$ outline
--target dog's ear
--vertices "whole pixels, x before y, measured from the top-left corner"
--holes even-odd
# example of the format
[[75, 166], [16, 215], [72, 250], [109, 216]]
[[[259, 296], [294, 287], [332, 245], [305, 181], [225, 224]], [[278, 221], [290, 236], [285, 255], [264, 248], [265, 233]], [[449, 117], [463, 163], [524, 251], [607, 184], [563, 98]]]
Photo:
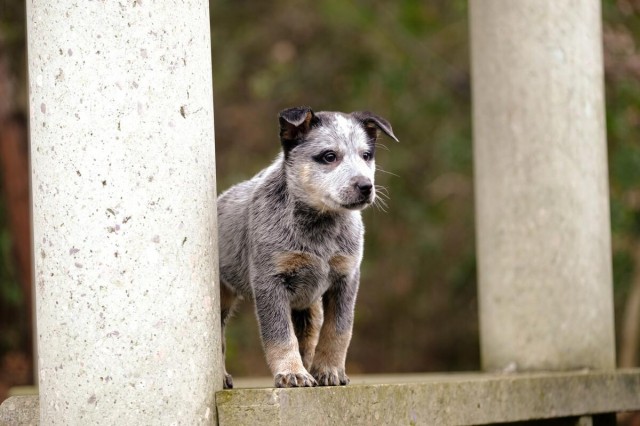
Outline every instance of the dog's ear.
[[310, 130], [312, 126], [317, 123], [318, 119], [310, 107], [304, 106], [299, 107], [295, 107], [283, 110], [279, 114], [280, 134], [280, 138], [284, 152], [286, 157], [291, 150], [301, 142], [303, 138]]
[[375, 114], [368, 111], [357, 111], [350, 114], [362, 123], [365, 130], [369, 137], [375, 141], [379, 135], [380, 130], [383, 132], [389, 137], [399, 143], [399, 141], [395, 135], [389, 122], [385, 119]]

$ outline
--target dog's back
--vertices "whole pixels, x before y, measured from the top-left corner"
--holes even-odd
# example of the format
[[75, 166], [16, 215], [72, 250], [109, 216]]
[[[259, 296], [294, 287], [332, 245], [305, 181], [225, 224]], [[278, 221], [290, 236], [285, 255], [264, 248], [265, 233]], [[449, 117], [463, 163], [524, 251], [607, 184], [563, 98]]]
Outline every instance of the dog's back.
[[240, 293], [245, 293], [250, 290], [248, 270], [248, 208], [256, 182], [252, 180], [241, 183], [231, 188], [220, 196], [218, 200], [219, 257], [220, 267], [220, 278], [222, 285], [226, 285], [232, 288], [237, 288]]
[[[269, 178], [273, 179], [282, 165], [282, 161], [279, 156], [271, 166], [263, 170], [251, 179], [235, 185], [220, 195], [218, 203], [219, 255], [221, 283], [236, 292], [238, 296], [249, 298], [252, 294], [249, 272], [250, 224], [250, 213], [255, 203], [255, 191], [259, 191], [264, 195], [265, 180]], [[272, 211], [277, 208], [277, 199], [274, 199], [270, 207]]]

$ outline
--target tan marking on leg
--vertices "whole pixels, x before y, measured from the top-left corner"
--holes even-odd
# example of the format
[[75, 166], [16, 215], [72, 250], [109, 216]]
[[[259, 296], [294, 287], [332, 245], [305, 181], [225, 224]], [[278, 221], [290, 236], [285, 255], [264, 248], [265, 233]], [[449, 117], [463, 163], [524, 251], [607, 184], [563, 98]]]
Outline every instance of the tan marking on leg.
[[274, 255], [274, 262], [277, 273], [292, 273], [302, 268], [314, 266], [316, 262], [310, 254], [302, 252], [281, 252]]
[[294, 342], [280, 343], [265, 343], [265, 353], [268, 365], [273, 375], [285, 372], [297, 374], [306, 372], [301, 359], [297, 342], [293, 341]]
[[329, 263], [331, 270], [340, 275], [351, 276], [357, 267], [358, 265], [358, 258], [354, 256], [350, 255], [345, 255], [339, 254], [330, 258]]
[[340, 334], [336, 333], [334, 327], [327, 327], [323, 326], [319, 341], [315, 353], [313, 360], [313, 364], [314, 368], [333, 367], [344, 369], [347, 352], [352, 335], [351, 331]]
[[299, 349], [305, 368], [309, 369], [312, 363], [318, 342], [323, 321], [322, 301], [319, 299], [309, 307], [310, 313], [310, 321], [305, 330], [303, 335], [298, 336], [299, 345]]
[[265, 355], [270, 369], [274, 377], [274, 383], [276, 387], [292, 387], [315, 386], [316, 382], [312, 375], [306, 369], [303, 365], [299, 351], [298, 342], [295, 336], [292, 323], [289, 321], [289, 330], [290, 340], [287, 342], [264, 342]]
[[331, 366], [332, 367], [344, 368], [348, 349], [352, 334], [351, 329], [342, 333], [337, 332], [335, 320], [332, 315], [325, 317], [325, 321], [322, 326], [319, 340], [314, 357], [313, 367]]

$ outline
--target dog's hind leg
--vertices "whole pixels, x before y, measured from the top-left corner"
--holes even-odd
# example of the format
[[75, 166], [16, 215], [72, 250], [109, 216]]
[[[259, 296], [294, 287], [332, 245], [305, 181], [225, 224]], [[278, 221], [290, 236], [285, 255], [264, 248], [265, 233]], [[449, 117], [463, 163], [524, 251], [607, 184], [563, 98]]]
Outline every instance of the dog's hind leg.
[[221, 337], [223, 361], [223, 386], [225, 389], [229, 389], [233, 388], [233, 382], [232, 377], [226, 370], [225, 354], [226, 350], [225, 327], [238, 302], [238, 297], [228, 286], [221, 282], [220, 284], [221, 306]]
[[318, 298], [309, 308], [302, 310], [292, 310], [292, 320], [296, 336], [298, 340], [299, 350], [303, 364], [306, 369], [310, 369], [318, 340], [323, 320], [322, 300]]

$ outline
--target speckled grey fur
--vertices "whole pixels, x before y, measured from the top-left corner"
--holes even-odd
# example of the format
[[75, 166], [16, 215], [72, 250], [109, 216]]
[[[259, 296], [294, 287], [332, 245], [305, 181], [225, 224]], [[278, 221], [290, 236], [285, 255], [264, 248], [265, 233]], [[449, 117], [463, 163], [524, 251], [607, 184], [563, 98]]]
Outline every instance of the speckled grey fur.
[[[244, 298], [254, 301], [268, 363], [275, 378], [275, 385], [280, 387], [347, 384], [349, 380], [344, 371], [344, 359], [351, 334], [354, 307], [359, 278], [359, 268], [362, 257], [364, 229], [360, 211], [374, 201], [375, 143], [381, 130], [397, 141], [387, 120], [368, 112], [343, 113], [335, 112], [313, 112], [308, 106], [283, 110], [279, 115], [282, 152], [270, 166], [251, 179], [235, 186], [223, 193], [218, 200], [222, 318], [223, 334], [225, 324], [237, 301]], [[231, 376], [225, 372], [225, 387], [232, 387]], [[317, 343], [319, 358], [312, 362]]]

